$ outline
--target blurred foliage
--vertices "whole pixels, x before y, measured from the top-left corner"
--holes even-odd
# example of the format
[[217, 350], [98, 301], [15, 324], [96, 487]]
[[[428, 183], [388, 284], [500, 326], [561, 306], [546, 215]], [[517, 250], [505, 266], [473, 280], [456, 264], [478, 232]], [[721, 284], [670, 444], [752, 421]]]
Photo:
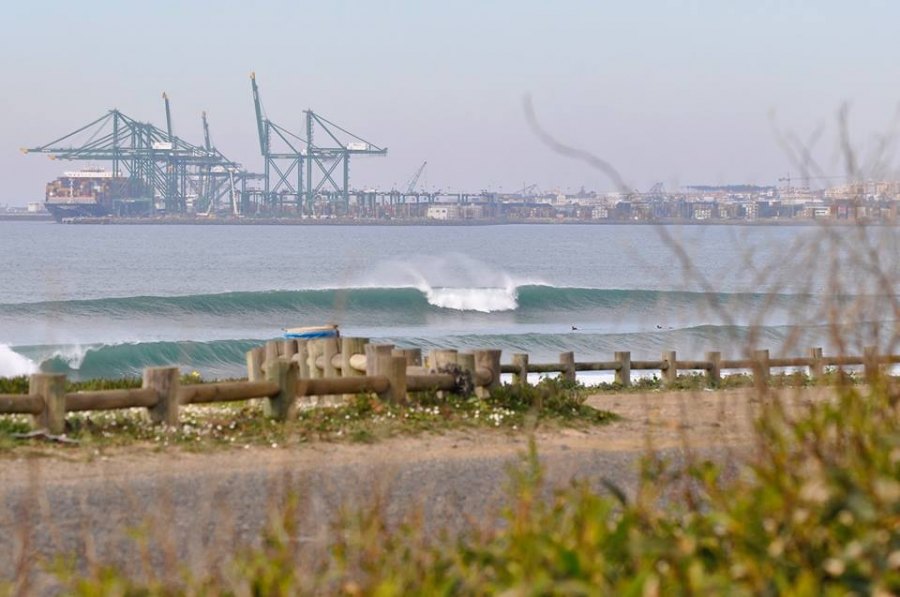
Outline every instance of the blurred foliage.
[[[900, 405], [897, 392], [884, 385], [868, 389], [846, 385], [836, 389], [836, 400], [815, 402], [790, 415], [782, 403], [768, 396], [756, 427], [756, 449], [739, 474], [726, 475], [718, 464], [698, 460], [678, 469], [651, 455], [644, 459], [639, 487], [633, 497], [611, 485], [600, 491], [581, 482], [548, 495], [534, 442], [513, 475], [503, 524], [477, 529], [458, 537], [426, 535], [422, 519], [413, 517], [398, 525], [388, 525], [382, 503], [344, 517], [336, 525], [329, 557], [309, 566], [297, 541], [299, 517], [295, 499], [274, 516], [260, 546], [241, 553], [222, 571], [180, 581], [174, 588], [165, 577], [136, 580], [107, 567], [62, 576], [69, 591], [81, 595], [98, 595], [114, 587], [119, 594], [269, 594], [337, 593], [353, 595], [549, 595], [696, 595], [894, 595], [900, 593]], [[507, 407], [532, 408], [536, 396], [503, 394]]]

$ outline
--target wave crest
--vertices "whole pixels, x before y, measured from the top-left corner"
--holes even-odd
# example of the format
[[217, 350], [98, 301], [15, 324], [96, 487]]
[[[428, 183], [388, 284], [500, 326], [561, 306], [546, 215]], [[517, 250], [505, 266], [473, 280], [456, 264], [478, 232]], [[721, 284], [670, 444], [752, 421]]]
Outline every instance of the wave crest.
[[367, 319], [376, 314], [421, 314], [436, 309], [482, 312], [507, 311], [513, 310], [537, 315], [549, 312], [571, 312], [625, 308], [637, 313], [657, 308], [693, 310], [713, 304], [743, 310], [759, 307], [796, 305], [800, 301], [815, 301], [816, 297], [805, 295], [768, 295], [763, 293], [711, 294], [701, 292], [580, 288], [518, 283], [508, 279], [489, 284], [436, 285], [421, 281], [414, 286], [396, 287], [359, 287], [305, 290], [256, 291], [174, 296], [146, 296], [9, 304], [0, 305], [0, 316], [48, 319], [62, 315], [131, 319], [137, 316], [174, 317], [199, 314], [226, 317], [237, 317], [250, 314], [275, 315], [305, 313], [312, 320], [328, 320], [337, 311]]
[[0, 344], [0, 377], [13, 377], [35, 373], [38, 369], [37, 364], [30, 359], [16, 352], [8, 346], [4, 344]]
[[517, 301], [518, 295], [517, 288], [513, 286], [503, 288], [430, 288], [422, 289], [429, 304], [440, 308], [463, 311], [473, 311], [485, 313], [514, 310], [519, 306]]

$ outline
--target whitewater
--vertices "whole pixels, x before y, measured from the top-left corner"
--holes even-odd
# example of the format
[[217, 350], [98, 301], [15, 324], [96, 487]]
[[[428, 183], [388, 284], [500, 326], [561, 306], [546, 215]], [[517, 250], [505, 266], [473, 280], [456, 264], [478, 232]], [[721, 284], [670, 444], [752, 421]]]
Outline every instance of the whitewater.
[[0, 287], [0, 376], [21, 375], [40, 370], [61, 371], [74, 378], [137, 375], [146, 366], [175, 364], [216, 378], [241, 375], [246, 350], [292, 326], [337, 323], [345, 334], [422, 348], [501, 348], [506, 353], [527, 352], [537, 359], [555, 359], [559, 351], [574, 350], [580, 358], [608, 358], [616, 350], [631, 350], [636, 358], [653, 358], [666, 348], [697, 356], [706, 350], [728, 351], [753, 333], [775, 349], [788, 338], [813, 343], [823, 335], [820, 321], [808, 315], [819, 311], [827, 294], [819, 282], [801, 284], [790, 277], [762, 285], [745, 267], [748, 251], [762, 261], [776, 259], [806, 230], [788, 228], [672, 227], [701, 273], [714, 283], [714, 290], [697, 283], [673, 264], [670, 248], [647, 226], [384, 227], [61, 226], [56, 224], [0, 222], [0, 254], [6, 255]]

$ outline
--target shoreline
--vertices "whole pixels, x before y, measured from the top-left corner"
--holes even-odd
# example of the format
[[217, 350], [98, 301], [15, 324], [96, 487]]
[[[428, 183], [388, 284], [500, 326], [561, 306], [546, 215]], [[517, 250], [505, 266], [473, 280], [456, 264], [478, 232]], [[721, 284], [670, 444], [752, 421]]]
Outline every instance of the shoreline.
[[[518, 220], [501, 218], [465, 220], [401, 219], [394, 220], [374, 219], [348, 219], [344, 218], [326, 219], [284, 218], [201, 218], [175, 217], [134, 218], [83, 218], [64, 220], [61, 224], [82, 225], [104, 225], [243, 226], [362, 226], [407, 227], [448, 226], [458, 227], [505, 226], [509, 225], [610, 226], [634, 225], [641, 226], [726, 226], [749, 227], [802, 227], [825, 226], [850, 227], [862, 226], [869, 227], [900, 227], [900, 222], [869, 222], [842, 220], [769, 220], [762, 221], [732, 220], [684, 220], [628, 221], [532, 219]], [[0, 221], [54, 222], [51, 216], [26, 217], [22, 216], [0, 216]]]

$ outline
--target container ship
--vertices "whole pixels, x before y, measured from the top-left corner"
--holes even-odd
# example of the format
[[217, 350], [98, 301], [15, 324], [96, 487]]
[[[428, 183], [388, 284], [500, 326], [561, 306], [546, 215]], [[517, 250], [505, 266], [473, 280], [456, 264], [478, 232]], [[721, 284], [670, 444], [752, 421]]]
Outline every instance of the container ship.
[[152, 199], [141, 180], [128, 177], [113, 176], [113, 173], [100, 168], [95, 168], [68, 172], [46, 185], [45, 207], [57, 221], [86, 217], [100, 217], [112, 215], [126, 216], [147, 215], [152, 205]]

